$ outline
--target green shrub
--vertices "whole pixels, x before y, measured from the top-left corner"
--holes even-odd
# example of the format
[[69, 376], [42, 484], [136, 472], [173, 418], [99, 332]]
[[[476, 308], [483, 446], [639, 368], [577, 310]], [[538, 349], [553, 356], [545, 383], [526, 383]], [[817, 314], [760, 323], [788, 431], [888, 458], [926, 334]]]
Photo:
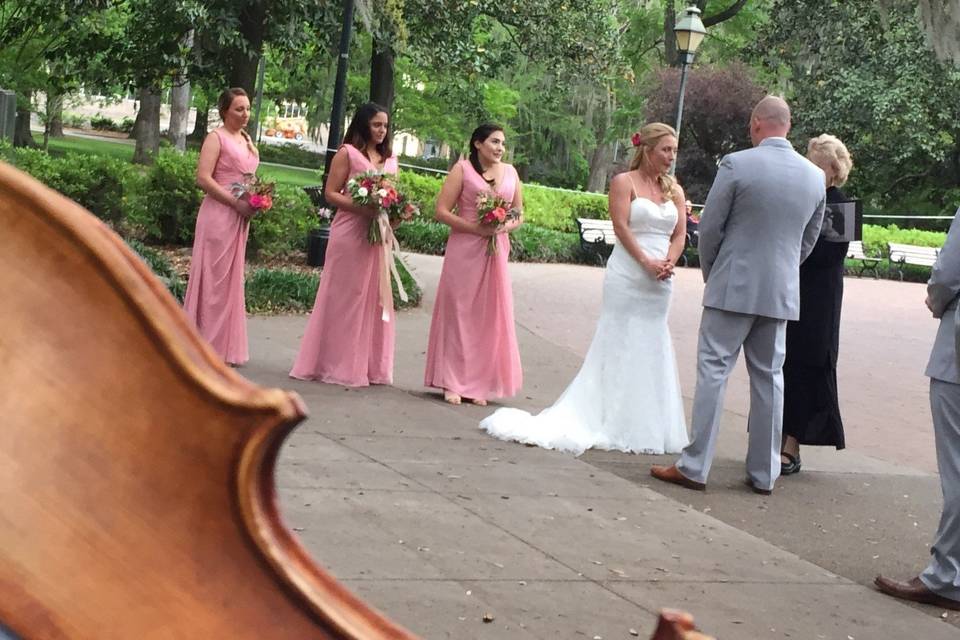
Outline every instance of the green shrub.
[[574, 217], [607, 218], [607, 200], [604, 194], [581, 192], [562, 191], [531, 184], [523, 186], [524, 214], [526, 221], [540, 227], [566, 232], [573, 232], [577, 230]]
[[511, 259], [520, 262], [584, 262], [579, 246], [579, 241], [577, 233], [563, 232], [536, 226], [531, 224], [524, 224], [510, 235], [511, 245]]
[[[511, 235], [511, 259], [517, 261], [546, 262], [588, 262], [587, 257], [581, 255], [577, 234], [552, 230], [525, 223]], [[401, 246], [410, 251], [435, 255], [443, 255], [449, 233], [449, 227], [441, 223], [422, 219], [418, 219], [400, 225], [395, 231]]]
[[117, 131], [130, 134], [133, 130], [135, 124], [135, 120], [126, 116], [116, 127]]
[[863, 229], [863, 243], [865, 251], [868, 255], [886, 255], [888, 242], [907, 244], [919, 246], [936, 247], [942, 247], [945, 241], [946, 233], [941, 231], [928, 231], [917, 229], [901, 229], [895, 224], [884, 226], [864, 224]]
[[[441, 157], [431, 158], [423, 158], [415, 156], [404, 156], [402, 155], [397, 157], [399, 162], [406, 165], [412, 165], [416, 167], [421, 168], [445, 171], [449, 168], [449, 160]], [[416, 169], [409, 169], [415, 172]], [[430, 172], [424, 172], [429, 174]]]
[[293, 250], [305, 250], [307, 234], [310, 230], [317, 227], [318, 221], [315, 208], [307, 195], [301, 188], [281, 184], [277, 186], [271, 209], [255, 216], [251, 222], [249, 253], [253, 257], [259, 254], [272, 255], [280, 254]]
[[90, 118], [90, 127], [95, 130], [116, 131], [117, 129], [117, 124], [110, 118], [98, 114]]
[[325, 155], [310, 150], [298, 144], [274, 144], [261, 142], [258, 147], [261, 162], [269, 162], [307, 168], [322, 170], [325, 162]]
[[149, 242], [184, 245], [192, 244], [197, 212], [204, 194], [196, 184], [196, 169], [198, 154], [191, 152], [181, 154], [171, 149], [161, 149], [154, 164], [147, 171], [141, 187], [128, 208], [128, 222]]
[[135, 170], [130, 164], [105, 156], [92, 156], [69, 153], [59, 158], [55, 158], [40, 150], [28, 149], [14, 149], [10, 156], [13, 164], [45, 184], [75, 201], [103, 220], [118, 228], [125, 217], [124, 206], [129, 193], [127, 187], [135, 182]]
[[436, 203], [436, 199], [443, 182], [442, 178], [412, 172], [404, 170], [399, 173], [399, 184], [401, 192], [409, 198], [420, 205], [423, 218], [428, 219], [433, 219]]
[[419, 285], [409, 272], [402, 260], [396, 259], [395, 263], [406, 293], [407, 292], [408, 300], [405, 304], [399, 297], [398, 289], [395, 282], [391, 279], [393, 294], [393, 301], [396, 309], [414, 308], [419, 306], [422, 300], [422, 290]]
[[259, 268], [247, 276], [245, 284], [245, 294], [247, 310], [252, 313], [262, 312], [309, 311], [313, 306], [320, 277], [313, 273], [274, 269]]
[[[575, 217], [584, 217], [604, 219], [608, 217], [606, 196], [602, 194], [572, 192], [551, 189], [537, 185], [523, 185], [525, 220], [540, 227], [563, 232], [573, 232], [577, 230]], [[437, 196], [442, 185], [443, 179], [435, 176], [419, 174], [405, 170], [400, 172], [399, 180], [402, 190], [422, 205], [422, 211], [425, 218], [432, 218]]]
[[69, 113], [65, 113], [63, 116], [63, 124], [68, 127], [80, 129], [85, 127], [87, 123], [87, 119], [83, 116], [79, 114]]
[[408, 250], [421, 253], [436, 255], [442, 255], [449, 235], [449, 226], [421, 217], [400, 225], [395, 232], [401, 246]]
[[126, 240], [129, 247], [134, 250], [154, 273], [164, 284], [170, 292], [178, 301], [182, 302], [187, 285], [174, 269], [172, 265], [166, 257], [156, 250], [146, 246], [136, 240]]
[[[247, 276], [245, 284], [245, 298], [248, 312], [255, 313], [302, 312], [311, 310], [314, 304], [320, 277], [315, 273], [276, 269], [259, 268]], [[401, 261], [397, 259], [396, 264], [409, 300], [405, 304], [399, 299], [398, 290], [393, 282], [393, 295], [395, 308], [399, 309], [417, 307], [422, 299], [422, 291]]]

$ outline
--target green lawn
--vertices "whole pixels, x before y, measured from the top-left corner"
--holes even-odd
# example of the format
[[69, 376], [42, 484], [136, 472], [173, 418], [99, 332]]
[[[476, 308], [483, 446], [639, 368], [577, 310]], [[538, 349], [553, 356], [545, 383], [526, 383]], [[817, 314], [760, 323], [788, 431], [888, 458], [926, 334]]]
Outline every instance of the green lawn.
[[[50, 138], [49, 143], [50, 151], [55, 154], [62, 154], [67, 152], [94, 155], [107, 155], [125, 161], [130, 161], [133, 155], [134, 147], [130, 141], [122, 139], [94, 138], [69, 136], [62, 138]], [[301, 187], [320, 184], [320, 176], [317, 170], [293, 168], [275, 165], [270, 163], [263, 163], [260, 171], [264, 177], [275, 180], [279, 183]], [[34, 135], [38, 143], [42, 144], [42, 135]]]

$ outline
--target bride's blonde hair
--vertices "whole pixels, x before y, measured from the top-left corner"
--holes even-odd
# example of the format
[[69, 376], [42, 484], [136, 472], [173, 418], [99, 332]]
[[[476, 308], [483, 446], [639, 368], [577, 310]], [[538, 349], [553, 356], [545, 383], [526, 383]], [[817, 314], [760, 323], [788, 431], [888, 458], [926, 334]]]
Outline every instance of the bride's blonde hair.
[[[641, 167], [648, 152], [656, 147], [661, 138], [668, 135], [677, 138], [677, 134], [673, 127], [663, 123], [655, 122], [646, 125], [637, 133], [633, 137], [633, 141], [636, 151], [630, 166], [630, 170], [636, 170]], [[665, 198], [673, 199], [676, 195], [676, 180], [665, 172], [657, 176], [657, 181]]]

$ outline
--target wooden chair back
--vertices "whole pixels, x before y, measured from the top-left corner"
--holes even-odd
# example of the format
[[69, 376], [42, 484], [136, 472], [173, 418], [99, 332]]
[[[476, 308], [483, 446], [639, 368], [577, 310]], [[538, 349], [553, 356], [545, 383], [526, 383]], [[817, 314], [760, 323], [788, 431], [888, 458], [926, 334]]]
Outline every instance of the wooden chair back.
[[208, 639], [325, 638], [360, 640], [413, 639], [412, 635], [380, 616], [315, 565], [279, 515], [273, 477], [277, 454], [284, 438], [305, 415], [303, 402], [294, 393], [257, 387], [223, 365], [195, 332], [175, 301], [135, 254], [104, 224], [72, 202], [0, 162], [0, 460], [0, 623], [23, 639], [97, 639], [204, 638]]

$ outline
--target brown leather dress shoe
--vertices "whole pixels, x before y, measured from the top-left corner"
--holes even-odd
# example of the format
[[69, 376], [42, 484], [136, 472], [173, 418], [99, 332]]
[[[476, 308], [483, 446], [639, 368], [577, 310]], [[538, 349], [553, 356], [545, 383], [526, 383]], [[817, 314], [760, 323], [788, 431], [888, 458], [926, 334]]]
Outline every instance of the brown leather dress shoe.
[[673, 465], [667, 466], [655, 465], [651, 467], [651, 475], [659, 480], [682, 486], [686, 488], [701, 491], [705, 490], [706, 486], [704, 483], [697, 482], [686, 477]]
[[937, 594], [932, 591], [916, 576], [907, 582], [901, 582], [889, 579], [879, 575], [875, 579], [875, 585], [881, 592], [894, 597], [953, 610], [960, 610], [960, 602]]

